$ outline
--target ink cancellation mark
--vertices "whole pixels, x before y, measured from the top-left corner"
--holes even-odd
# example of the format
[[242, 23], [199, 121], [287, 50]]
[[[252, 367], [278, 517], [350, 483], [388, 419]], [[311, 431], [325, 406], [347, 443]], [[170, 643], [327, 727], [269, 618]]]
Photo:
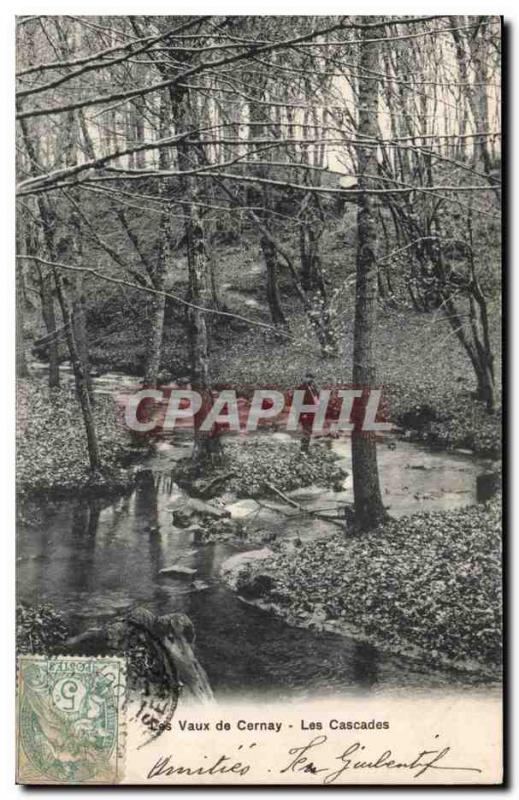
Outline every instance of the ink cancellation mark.
[[119, 658], [21, 656], [18, 661], [17, 782], [25, 784], [64, 783], [68, 784], [94, 783], [109, 784], [118, 782], [123, 778], [124, 716], [126, 700], [125, 661]]

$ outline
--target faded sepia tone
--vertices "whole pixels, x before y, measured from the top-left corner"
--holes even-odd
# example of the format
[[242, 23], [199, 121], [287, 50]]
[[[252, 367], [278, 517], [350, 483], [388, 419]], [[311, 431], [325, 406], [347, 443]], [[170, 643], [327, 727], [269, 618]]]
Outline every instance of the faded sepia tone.
[[501, 567], [501, 19], [493, 16], [194, 16], [30, 15], [17, 17], [17, 228], [16, 232], [18, 780], [23, 783], [189, 783], [194, 784], [497, 783], [502, 780], [501, 703], [502, 628]]

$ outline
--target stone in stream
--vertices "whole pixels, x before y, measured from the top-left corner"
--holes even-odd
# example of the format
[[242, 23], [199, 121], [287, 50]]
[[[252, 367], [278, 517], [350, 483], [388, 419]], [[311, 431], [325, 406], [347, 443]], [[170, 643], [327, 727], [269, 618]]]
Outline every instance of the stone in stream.
[[233, 519], [238, 519], [247, 517], [260, 511], [260, 505], [253, 499], [243, 499], [226, 506], [228, 512]]
[[133, 470], [133, 474], [136, 481], [141, 484], [154, 484], [154, 474], [151, 468], [145, 467], [141, 465], [137, 465]]
[[498, 492], [501, 485], [501, 477], [497, 471], [495, 472], [488, 472], [478, 475], [476, 479], [476, 489], [477, 501], [480, 503], [485, 503], [493, 497]]
[[180, 557], [182, 559], [189, 558], [195, 555], [199, 552], [198, 549], [192, 549], [183, 553]]
[[292, 499], [297, 501], [312, 500], [319, 497], [323, 494], [323, 487], [315, 485], [311, 485], [297, 488], [286, 493], [288, 497]]
[[173, 517], [173, 523], [176, 527], [185, 528], [190, 527], [196, 517], [208, 517], [222, 520], [231, 516], [230, 512], [226, 509], [212, 505], [199, 499], [185, 496], [185, 497], [176, 499], [167, 507], [172, 511]]
[[199, 592], [210, 588], [208, 583], [205, 582], [201, 580], [194, 580], [192, 584], [193, 590]]
[[178, 565], [171, 565], [173, 566], [165, 567], [159, 570], [159, 575], [164, 575], [182, 577], [191, 577], [196, 574], [197, 570], [193, 568], [185, 567]]
[[185, 529], [190, 527], [192, 522], [193, 511], [187, 507], [183, 507], [173, 511], [172, 514], [172, 521], [174, 526], [176, 527]]
[[220, 519], [227, 518], [231, 516], [230, 512], [224, 508], [212, 505], [197, 498], [190, 498], [188, 500], [188, 507], [197, 513], [203, 516], [208, 516]]
[[259, 562], [272, 557], [273, 551], [267, 546], [257, 550], [238, 553], [232, 556], [222, 563], [220, 570], [221, 574], [224, 580], [232, 589], [237, 590], [240, 576], [246, 566], [251, 563]]
[[220, 494], [224, 484], [236, 473], [227, 471], [218, 473], [209, 477], [195, 479], [190, 485], [190, 493], [202, 499], [208, 499], [216, 496]]
[[173, 483], [171, 489], [168, 505], [168, 509], [173, 509], [182, 505], [186, 503], [187, 497], [185, 494], [176, 483]]

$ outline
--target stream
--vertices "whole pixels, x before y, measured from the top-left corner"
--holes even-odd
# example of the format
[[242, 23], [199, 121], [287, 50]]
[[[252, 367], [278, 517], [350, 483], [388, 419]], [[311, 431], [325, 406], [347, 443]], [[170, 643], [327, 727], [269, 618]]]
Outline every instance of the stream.
[[[171, 471], [175, 461], [189, 453], [189, 443], [184, 435], [159, 442], [155, 454], [144, 463], [155, 473], [155, 492], [146, 485], [137, 487], [130, 496], [107, 499], [68, 498], [50, 501], [30, 496], [25, 504], [25, 522], [19, 526], [17, 537], [18, 600], [27, 604], [54, 603], [78, 633], [142, 604], [158, 614], [185, 612], [193, 621], [196, 633], [196, 654], [205, 668], [217, 699], [232, 696], [278, 700], [376, 691], [425, 690], [458, 686], [477, 687], [479, 678], [435, 669], [380, 652], [375, 647], [335, 634], [292, 627], [265, 612], [241, 601], [219, 578], [222, 563], [239, 552], [250, 549], [252, 545], [231, 543], [197, 544], [191, 531], [173, 527], [169, 506], [172, 484]], [[407, 441], [379, 445], [379, 462], [383, 495], [391, 514], [398, 516], [418, 511], [458, 508], [476, 502], [476, 477], [486, 470], [486, 462], [466, 453], [434, 452]], [[251, 500], [234, 503], [231, 513], [253, 526], [282, 536], [297, 535], [302, 539], [328, 536], [332, 527], [326, 521], [305, 516], [295, 508], [272, 502], [271, 498], [259, 507]], [[338, 439], [332, 445], [348, 475], [339, 493], [313, 486], [290, 493], [292, 498], [309, 508], [336, 511], [340, 504], [352, 500], [350, 441]], [[135, 380], [112, 374], [95, 379], [96, 391], [115, 394]], [[159, 575], [159, 571], [175, 562], [196, 570], [196, 584], [187, 578]], [[262, 433], [282, 440], [288, 434]]]

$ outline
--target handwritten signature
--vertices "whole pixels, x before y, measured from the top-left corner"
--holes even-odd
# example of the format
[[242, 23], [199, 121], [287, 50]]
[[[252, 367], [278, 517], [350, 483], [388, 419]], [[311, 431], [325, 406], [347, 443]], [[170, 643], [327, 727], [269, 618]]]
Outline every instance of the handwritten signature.
[[364, 745], [360, 742], [354, 742], [334, 759], [339, 762], [339, 767], [319, 766], [315, 763], [315, 751], [327, 742], [328, 737], [324, 734], [315, 737], [306, 745], [290, 748], [289, 753], [292, 758], [288, 765], [281, 769], [280, 773], [302, 773], [320, 775], [324, 784], [332, 784], [348, 771], [357, 770], [408, 770], [414, 773], [412, 778], [419, 778], [431, 770], [465, 771], [481, 773], [478, 767], [458, 766], [442, 763], [451, 751], [451, 747], [419, 751], [412, 760], [401, 761], [394, 755], [392, 749], [387, 749], [375, 756], [369, 756]]
[[[366, 745], [359, 741], [355, 741], [347, 746], [340, 754], [334, 757], [333, 764], [326, 764], [323, 749], [329, 738], [323, 734], [314, 737], [306, 744], [290, 748], [287, 753], [290, 759], [279, 771], [280, 775], [292, 774], [314, 776], [318, 777], [323, 784], [329, 785], [339, 780], [346, 773], [358, 770], [396, 770], [408, 771], [415, 780], [433, 771], [482, 772], [478, 767], [454, 765], [448, 758], [452, 748], [448, 746], [441, 748], [419, 751], [409, 760], [401, 760], [390, 748], [370, 756]], [[233, 774], [243, 778], [254, 766], [227, 755], [221, 755], [211, 763], [189, 766], [175, 764], [171, 755], [160, 757], [146, 775], [148, 779], [178, 775], [196, 776]]]

